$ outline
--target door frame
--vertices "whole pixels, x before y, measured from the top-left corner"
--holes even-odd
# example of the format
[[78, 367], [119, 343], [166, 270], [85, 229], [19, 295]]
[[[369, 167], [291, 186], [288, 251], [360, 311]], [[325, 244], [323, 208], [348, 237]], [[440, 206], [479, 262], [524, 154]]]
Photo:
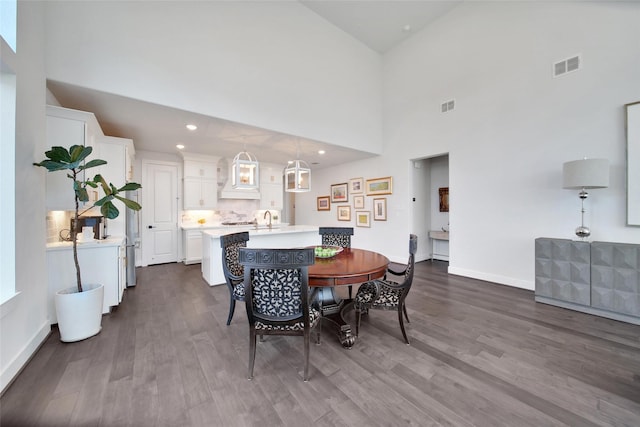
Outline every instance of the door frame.
[[141, 161], [141, 204], [143, 208], [141, 211], [141, 224], [143, 224], [140, 230], [141, 266], [148, 266], [150, 257], [148, 249], [148, 238], [147, 229], [144, 225], [150, 222], [148, 215], [149, 210], [144, 209], [145, 203], [148, 198], [148, 165], [152, 164], [168, 166], [175, 166], [176, 170], [176, 182], [171, 184], [176, 188], [176, 199], [175, 203], [176, 215], [176, 237], [175, 241], [176, 249], [176, 262], [180, 262], [181, 256], [180, 244], [181, 236], [178, 220], [180, 212], [181, 195], [179, 181], [180, 183], [181, 163], [177, 162], [161, 160], [147, 159], [142, 158]]

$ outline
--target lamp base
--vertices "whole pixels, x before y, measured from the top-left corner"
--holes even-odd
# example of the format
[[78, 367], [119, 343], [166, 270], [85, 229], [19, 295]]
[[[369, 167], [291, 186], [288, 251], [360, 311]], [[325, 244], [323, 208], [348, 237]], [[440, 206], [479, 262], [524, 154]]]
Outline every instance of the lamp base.
[[590, 236], [590, 230], [588, 227], [584, 226], [580, 226], [576, 228], [575, 233], [577, 236], [583, 239], [584, 239]]

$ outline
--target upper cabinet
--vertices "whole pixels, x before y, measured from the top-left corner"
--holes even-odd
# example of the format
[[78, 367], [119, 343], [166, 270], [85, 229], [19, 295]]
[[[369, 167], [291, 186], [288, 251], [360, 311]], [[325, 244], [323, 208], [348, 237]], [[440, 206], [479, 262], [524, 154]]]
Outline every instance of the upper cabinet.
[[260, 209], [273, 209], [282, 210], [284, 198], [283, 195], [283, 167], [279, 165], [264, 163], [260, 163], [260, 196], [261, 194], [260, 205]]
[[217, 167], [218, 157], [186, 153], [182, 153], [184, 159], [183, 172], [184, 170], [183, 207], [184, 210], [206, 210], [215, 209], [217, 205]]
[[[55, 106], [47, 106], [47, 124], [46, 129], [47, 149], [57, 145], [67, 148], [73, 145], [79, 145], [90, 146], [96, 149], [96, 142], [103, 134], [94, 114]], [[71, 181], [64, 172], [46, 172], [46, 210], [75, 210], [75, 204]], [[92, 154], [90, 158], [99, 158]]]
[[[111, 183], [118, 188], [122, 187], [126, 182], [130, 181], [130, 173], [132, 173], [132, 168], [134, 152], [133, 141], [129, 139], [106, 136], [98, 139], [91, 158], [106, 160], [107, 164], [87, 170], [92, 178], [96, 174], [101, 174], [107, 183]], [[117, 218], [109, 220], [108, 225], [108, 233], [111, 235], [126, 235], [126, 217], [124, 205], [120, 204], [118, 206], [120, 214]], [[97, 200], [105, 196], [101, 186], [96, 189], [92, 190], [95, 193], [90, 195], [91, 200]]]

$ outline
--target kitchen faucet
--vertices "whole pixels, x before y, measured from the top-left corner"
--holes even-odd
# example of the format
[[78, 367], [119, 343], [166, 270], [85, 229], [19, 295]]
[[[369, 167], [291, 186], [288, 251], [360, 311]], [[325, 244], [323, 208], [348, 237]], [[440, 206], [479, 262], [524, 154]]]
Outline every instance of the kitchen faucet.
[[267, 210], [264, 215], [263, 219], [266, 219], [268, 213], [269, 218], [268, 227], [270, 231], [272, 228], [272, 215], [270, 211], [268, 210]]

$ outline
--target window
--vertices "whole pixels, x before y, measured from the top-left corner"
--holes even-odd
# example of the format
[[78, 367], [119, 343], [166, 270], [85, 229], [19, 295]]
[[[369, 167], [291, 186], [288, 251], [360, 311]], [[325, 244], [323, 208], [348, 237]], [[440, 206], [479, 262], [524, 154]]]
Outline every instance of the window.
[[3, 55], [0, 59], [0, 195], [0, 234], [2, 238], [0, 242], [0, 303], [5, 313], [4, 303], [10, 300], [15, 294], [15, 156], [16, 98], [16, 74], [5, 60], [9, 59], [14, 64], [16, 45], [16, 1], [0, 1], [0, 29], [1, 33], [0, 42]]

